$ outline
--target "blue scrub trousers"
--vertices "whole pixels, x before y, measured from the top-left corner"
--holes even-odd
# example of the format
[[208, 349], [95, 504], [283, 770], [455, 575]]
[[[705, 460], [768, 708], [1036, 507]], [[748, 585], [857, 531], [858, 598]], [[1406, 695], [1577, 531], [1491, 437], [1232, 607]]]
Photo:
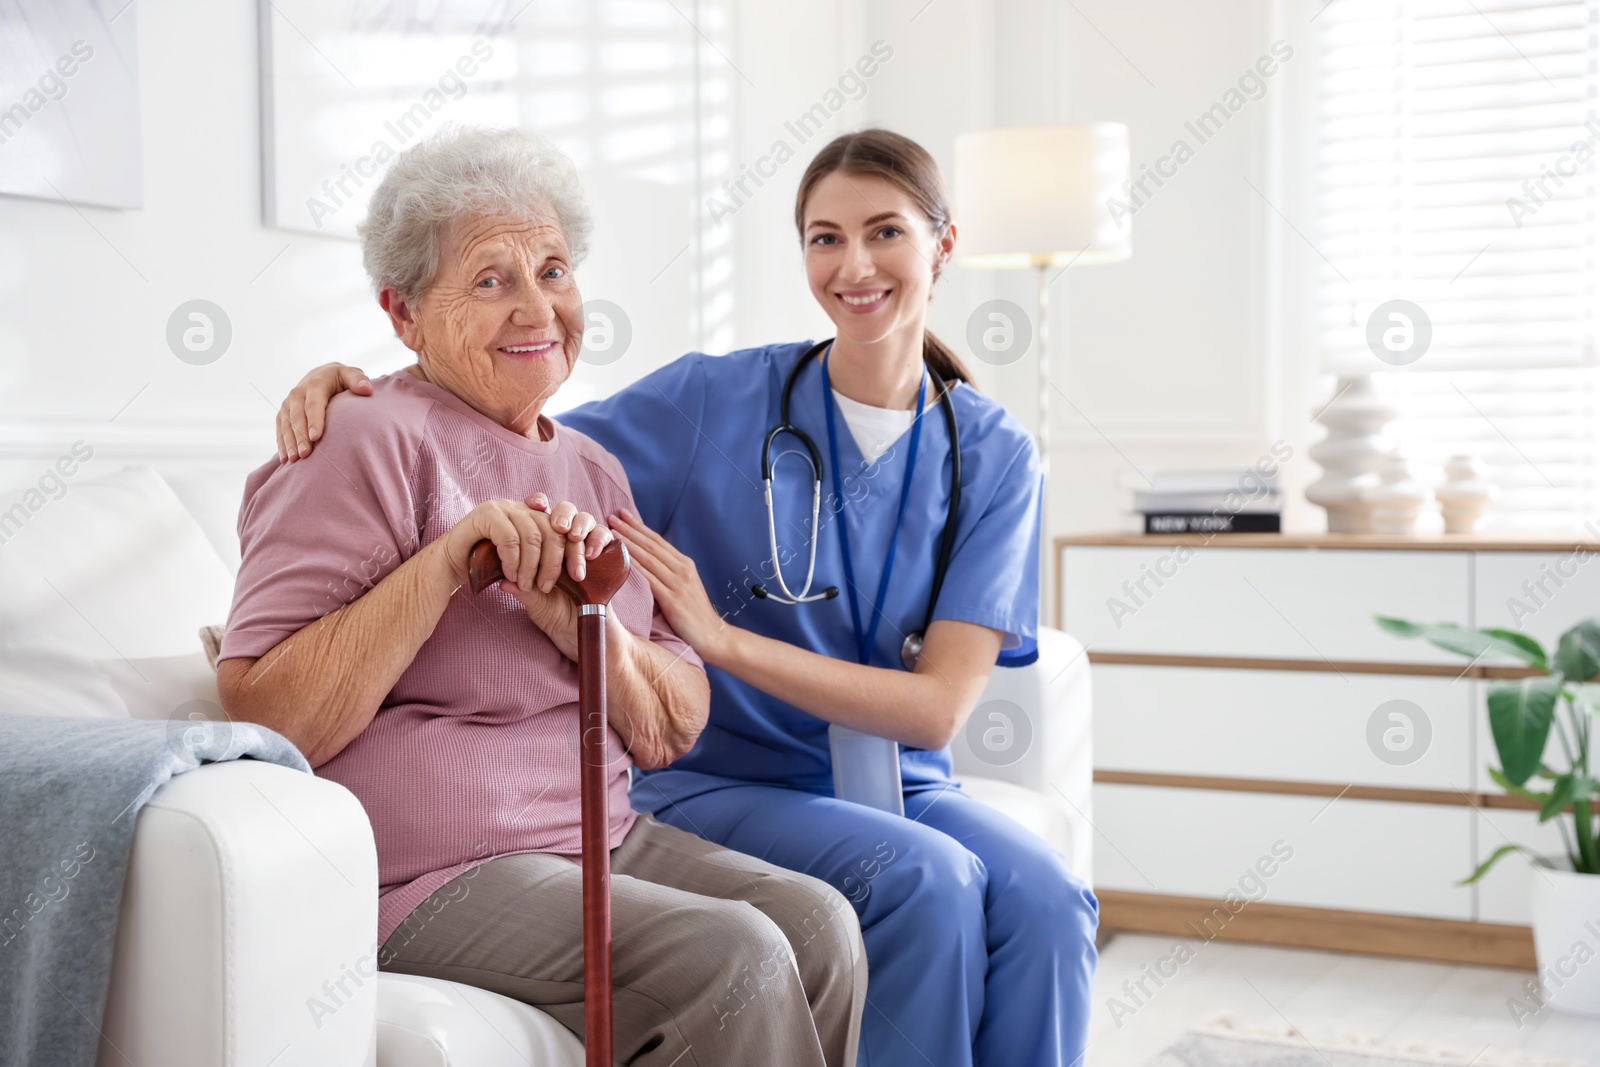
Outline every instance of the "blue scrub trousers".
[[722, 845], [825, 880], [852, 901], [859, 916], [870, 971], [858, 1067], [1081, 1067], [1091, 1005], [1098, 907], [1094, 894], [1053, 848], [1014, 821], [947, 783], [908, 789], [905, 818], [830, 797], [782, 787], [733, 783], [675, 803], [664, 799], [646, 780], [633, 789], [633, 803], [666, 822]]

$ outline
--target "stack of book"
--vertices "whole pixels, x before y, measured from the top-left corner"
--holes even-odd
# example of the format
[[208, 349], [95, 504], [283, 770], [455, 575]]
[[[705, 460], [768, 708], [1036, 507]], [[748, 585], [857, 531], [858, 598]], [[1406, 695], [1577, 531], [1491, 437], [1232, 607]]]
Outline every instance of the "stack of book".
[[1273, 475], [1265, 475], [1255, 468], [1157, 471], [1152, 486], [1134, 492], [1134, 511], [1142, 516], [1144, 533], [1198, 533], [1202, 534], [1280, 532], [1283, 495]]

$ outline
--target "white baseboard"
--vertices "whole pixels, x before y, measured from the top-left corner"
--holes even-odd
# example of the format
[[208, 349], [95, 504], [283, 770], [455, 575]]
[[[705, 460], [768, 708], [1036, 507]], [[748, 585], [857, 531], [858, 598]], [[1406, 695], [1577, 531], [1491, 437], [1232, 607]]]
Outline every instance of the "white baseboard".
[[99, 458], [156, 464], [165, 459], [233, 466], [243, 463], [253, 467], [271, 457], [275, 446], [271, 424], [228, 421], [144, 422], [126, 418], [113, 422], [11, 417], [0, 417], [0, 460], [34, 459], [51, 462], [74, 443], [83, 440]]

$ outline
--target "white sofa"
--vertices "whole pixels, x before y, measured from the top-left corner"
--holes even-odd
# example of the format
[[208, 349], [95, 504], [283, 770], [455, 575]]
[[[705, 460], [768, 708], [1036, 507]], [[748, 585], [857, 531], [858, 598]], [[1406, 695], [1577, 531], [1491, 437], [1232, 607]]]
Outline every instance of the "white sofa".
[[[99, 1062], [190, 1067], [323, 1067], [522, 1064], [582, 1067], [582, 1045], [549, 1016], [516, 1001], [457, 983], [375, 973], [377, 861], [370, 826], [357, 799], [337, 784], [278, 766], [246, 761], [202, 767], [174, 779], [155, 794], [139, 815], [121, 910]], [[220, 711], [196, 630], [226, 618], [233, 574], [165, 482], [149, 467], [129, 467], [104, 478], [81, 481], [10, 528], [0, 525], [0, 586], [18, 594], [0, 605], [0, 687], [11, 711], [38, 714], [90, 714], [178, 720]], [[1037, 665], [996, 673], [968, 731], [953, 746], [965, 788], [1040, 833], [1089, 878], [1090, 698], [1087, 659], [1070, 636], [1046, 629]]]

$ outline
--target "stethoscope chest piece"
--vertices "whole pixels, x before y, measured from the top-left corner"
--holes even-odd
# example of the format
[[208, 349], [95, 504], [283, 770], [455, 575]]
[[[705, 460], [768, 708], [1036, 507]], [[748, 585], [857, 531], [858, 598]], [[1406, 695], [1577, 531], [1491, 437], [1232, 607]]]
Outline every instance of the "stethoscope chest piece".
[[908, 671], [914, 671], [920, 659], [923, 647], [924, 636], [921, 631], [914, 631], [906, 636], [902, 644], [901, 651], [902, 663]]

